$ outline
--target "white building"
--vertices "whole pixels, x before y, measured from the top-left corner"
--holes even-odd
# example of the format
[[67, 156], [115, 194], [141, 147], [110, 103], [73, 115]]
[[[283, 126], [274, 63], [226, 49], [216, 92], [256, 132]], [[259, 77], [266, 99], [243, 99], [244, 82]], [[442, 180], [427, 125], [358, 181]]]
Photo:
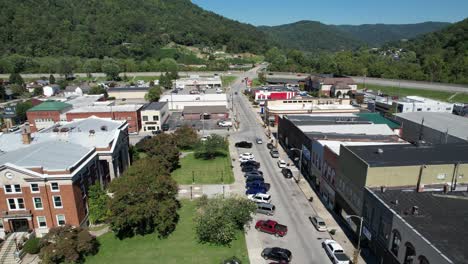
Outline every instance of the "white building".
[[207, 106], [220, 105], [228, 107], [228, 100], [226, 94], [197, 94], [193, 95], [191, 94], [185, 95], [173, 94], [165, 95], [160, 98], [159, 102], [167, 102], [170, 110], [181, 111], [183, 110], [185, 106]]
[[218, 88], [222, 87], [222, 81], [220, 77], [219, 76], [209, 77], [201, 77], [197, 75], [193, 75], [188, 78], [184, 78], [178, 79], [175, 82], [176, 88], [180, 89], [184, 89], [186, 88], [191, 89], [212, 88]]
[[60, 87], [56, 85], [47, 85], [42, 88], [43, 90], [43, 95], [46, 97], [50, 97], [56, 94], [60, 91]]
[[151, 103], [144, 105], [140, 112], [142, 125], [141, 131], [155, 131], [162, 130], [162, 125], [165, 123], [169, 116], [168, 102], [151, 102]]
[[451, 113], [453, 112], [454, 104], [435, 100], [418, 96], [409, 96], [394, 100], [389, 97], [375, 97], [375, 110], [382, 112], [391, 113], [397, 113], [420, 112], [440, 112]]

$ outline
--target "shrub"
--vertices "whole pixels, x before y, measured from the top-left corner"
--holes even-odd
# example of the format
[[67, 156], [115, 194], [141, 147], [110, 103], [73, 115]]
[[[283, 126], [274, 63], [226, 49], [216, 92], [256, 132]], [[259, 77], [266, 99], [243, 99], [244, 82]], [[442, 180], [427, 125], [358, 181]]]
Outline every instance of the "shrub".
[[27, 241], [24, 245], [24, 248], [23, 248], [26, 253], [33, 254], [38, 254], [40, 250], [40, 239], [38, 238], [32, 238], [28, 240]]

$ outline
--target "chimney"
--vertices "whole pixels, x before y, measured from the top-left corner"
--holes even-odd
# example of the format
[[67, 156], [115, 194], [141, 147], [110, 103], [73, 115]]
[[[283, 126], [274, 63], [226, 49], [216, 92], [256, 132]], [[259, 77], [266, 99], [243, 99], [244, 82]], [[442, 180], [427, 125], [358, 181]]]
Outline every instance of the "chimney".
[[419, 207], [417, 206], [413, 206], [411, 211], [412, 213], [412, 215], [419, 215]]
[[28, 145], [31, 143], [31, 133], [27, 131], [26, 127], [24, 130], [23, 128], [22, 135], [22, 140], [23, 144]]

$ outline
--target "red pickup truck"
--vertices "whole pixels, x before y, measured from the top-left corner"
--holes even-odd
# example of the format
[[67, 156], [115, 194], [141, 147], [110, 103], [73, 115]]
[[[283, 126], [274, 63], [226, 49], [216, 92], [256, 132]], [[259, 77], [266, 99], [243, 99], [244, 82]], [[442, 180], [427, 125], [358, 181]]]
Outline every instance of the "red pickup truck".
[[280, 224], [275, 221], [271, 220], [261, 220], [256, 223], [255, 228], [260, 231], [271, 234], [273, 234], [276, 236], [282, 237], [286, 235], [287, 233], [287, 226], [283, 225]]

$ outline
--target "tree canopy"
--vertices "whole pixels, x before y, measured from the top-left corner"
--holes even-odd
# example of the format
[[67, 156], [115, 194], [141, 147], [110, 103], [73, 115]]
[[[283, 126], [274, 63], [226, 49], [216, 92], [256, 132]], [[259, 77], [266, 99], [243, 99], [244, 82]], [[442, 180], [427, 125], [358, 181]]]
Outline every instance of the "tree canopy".
[[162, 93], [160, 86], [152, 86], [145, 95], [145, 100], [149, 101], [150, 102], [155, 102], [159, 101], [160, 97]]

